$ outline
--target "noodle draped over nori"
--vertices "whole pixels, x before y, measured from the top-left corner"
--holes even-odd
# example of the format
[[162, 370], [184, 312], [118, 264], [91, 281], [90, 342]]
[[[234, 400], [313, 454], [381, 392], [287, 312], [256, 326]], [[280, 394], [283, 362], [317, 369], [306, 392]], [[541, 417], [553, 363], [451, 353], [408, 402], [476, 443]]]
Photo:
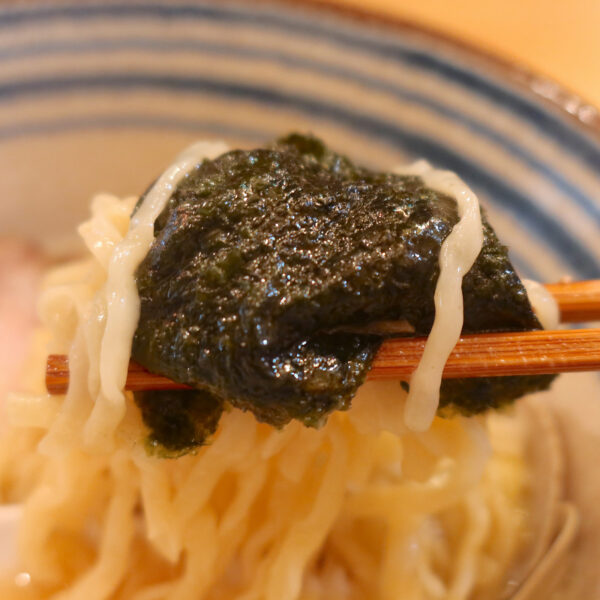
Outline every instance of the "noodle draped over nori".
[[[418, 336], [429, 333], [434, 319], [434, 292], [439, 270], [438, 260], [441, 244], [459, 219], [455, 200], [425, 187], [420, 177], [372, 172], [330, 151], [316, 138], [292, 134], [268, 148], [248, 151], [236, 150], [201, 164], [180, 182], [155, 224], [155, 239], [136, 276], [142, 311], [133, 344], [133, 358], [151, 371], [202, 390], [203, 404], [208, 390], [220, 408], [222, 401], [254, 413], [258, 419], [280, 427], [292, 419], [317, 427], [332, 410], [347, 409], [357, 389], [363, 382], [383, 338], [374, 335], [343, 332], [375, 321], [406, 320]], [[524, 289], [502, 246], [484, 217], [484, 248], [463, 281], [465, 333], [541, 329]], [[528, 392], [548, 387], [551, 376], [443, 382], [440, 406], [452, 405], [468, 414], [501, 405]], [[160, 442], [160, 419], [146, 419]], [[190, 448], [199, 442], [196, 433], [190, 437]]]

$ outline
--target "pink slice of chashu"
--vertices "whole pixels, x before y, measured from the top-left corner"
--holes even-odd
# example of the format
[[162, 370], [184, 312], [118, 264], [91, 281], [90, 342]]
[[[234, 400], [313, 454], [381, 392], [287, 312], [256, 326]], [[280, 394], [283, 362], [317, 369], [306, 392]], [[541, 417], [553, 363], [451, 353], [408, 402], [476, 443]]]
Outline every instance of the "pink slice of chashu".
[[40, 252], [29, 244], [10, 238], [0, 239], [0, 400], [8, 391], [17, 388], [21, 369], [28, 352], [36, 321], [36, 304], [43, 266], [43, 260]]

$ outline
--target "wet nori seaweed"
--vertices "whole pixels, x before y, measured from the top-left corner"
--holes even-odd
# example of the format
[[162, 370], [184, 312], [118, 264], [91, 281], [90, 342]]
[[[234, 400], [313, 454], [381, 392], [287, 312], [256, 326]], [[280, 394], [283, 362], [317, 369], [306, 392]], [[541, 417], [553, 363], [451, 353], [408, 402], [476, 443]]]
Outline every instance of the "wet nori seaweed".
[[[380, 320], [408, 320], [419, 336], [429, 332], [434, 316], [433, 294], [439, 272], [438, 259], [441, 244], [458, 220], [455, 200], [426, 188], [419, 177], [374, 172], [354, 166], [349, 160], [329, 150], [316, 138], [292, 134], [267, 148], [248, 151], [236, 150], [200, 165], [181, 182], [155, 224], [155, 241], [136, 275], [142, 310], [133, 345], [133, 358], [150, 370], [213, 394], [216, 400], [253, 412], [259, 420], [280, 426], [295, 418], [310, 426], [320, 425], [332, 410], [347, 408], [358, 386], [363, 382], [383, 338], [371, 335], [331, 332], [335, 329]], [[463, 332], [539, 330], [524, 289], [497, 237], [484, 217], [485, 244], [475, 264], [463, 281], [465, 316]], [[528, 392], [549, 387], [551, 376], [443, 381], [440, 405], [453, 405], [468, 414], [504, 404]], [[144, 418], [160, 442], [160, 421], [151, 419], [147, 404]]]
[[225, 405], [222, 400], [203, 390], [183, 391], [174, 390], [158, 391], [150, 391], [135, 392], [136, 402], [141, 411], [143, 419], [150, 431], [147, 441], [148, 452], [163, 458], [175, 458], [194, 450], [198, 446], [204, 444], [216, 430]]

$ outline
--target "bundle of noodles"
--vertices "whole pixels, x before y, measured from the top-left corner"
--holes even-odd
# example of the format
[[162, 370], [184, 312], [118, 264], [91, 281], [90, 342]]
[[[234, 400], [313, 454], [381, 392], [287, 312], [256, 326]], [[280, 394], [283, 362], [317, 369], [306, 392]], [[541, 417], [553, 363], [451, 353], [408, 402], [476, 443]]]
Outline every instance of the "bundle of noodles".
[[[18, 516], [17, 555], [5, 571], [0, 595], [5, 599], [116, 600], [242, 599], [495, 598], [510, 591], [532, 566], [513, 569], [532, 536], [532, 480], [527, 461], [528, 420], [503, 414], [470, 417], [434, 418], [437, 395], [431, 409], [431, 389], [422, 390], [418, 379], [411, 382], [411, 400], [397, 382], [370, 382], [359, 388], [350, 408], [347, 396], [355, 393], [381, 340], [357, 338], [352, 377], [328, 380], [335, 388], [333, 395], [309, 394], [303, 384], [319, 374], [309, 369], [295, 393], [311, 409], [264, 410], [276, 404], [253, 389], [245, 395], [238, 381], [224, 381], [222, 364], [196, 362], [204, 379], [184, 361], [190, 384], [201, 384], [189, 401], [178, 399], [179, 413], [164, 409], [169, 397], [144, 399], [123, 391], [131, 348], [168, 370], [168, 352], [147, 353], [156, 332], [173, 334], [159, 339], [173, 350], [171, 365], [181, 366], [185, 337], [199, 333], [174, 330], [171, 321], [148, 319], [149, 294], [140, 265], [149, 261], [160, 275], [156, 250], [170, 243], [162, 235], [176, 220], [168, 211], [174, 188], [184, 194], [193, 172], [214, 171], [222, 162], [198, 164], [227, 150], [220, 144], [201, 143], [186, 151], [156, 182], [135, 209], [135, 198], [94, 197], [91, 218], [78, 229], [90, 256], [52, 271], [46, 279], [39, 309], [44, 327], [38, 334], [27, 383], [28, 393], [9, 396], [5, 408], [11, 424], [0, 440], [0, 500]], [[423, 170], [420, 177], [408, 176], [424, 196], [423, 182], [464, 200], [443, 232], [438, 220], [440, 267], [427, 277], [438, 284], [435, 303], [452, 306], [450, 314], [436, 313], [431, 340], [450, 349], [463, 324], [461, 282], [485, 243], [476, 198], [456, 177]], [[46, 353], [69, 353], [71, 379], [67, 396], [56, 398], [44, 393], [43, 369]], [[365, 171], [349, 173], [347, 161], [323, 151], [317, 159], [302, 159], [353, 179], [355, 190], [367, 185]], [[430, 300], [420, 313], [418, 300], [403, 316], [414, 332], [433, 324], [433, 287]], [[158, 413], [166, 424], [193, 425], [183, 444], [169, 448], [169, 428], [155, 427]], [[474, 388], [451, 389], [451, 404], [464, 392], [469, 410], [477, 404]], [[446, 350], [430, 358], [438, 388]], [[487, 383], [485, 406], [499, 403], [498, 385]], [[184, 245], [166, 248], [189, 271]], [[539, 326], [526, 302], [518, 317]], [[547, 546], [552, 538], [552, 518], [545, 520]], [[477, 232], [465, 252], [460, 238]], [[224, 357], [238, 355], [221, 339]], [[413, 408], [420, 397], [429, 406], [423, 411]], [[161, 290], [172, 289], [166, 276]], [[208, 303], [211, 294], [195, 294]], [[212, 242], [207, 234], [198, 244]], [[222, 269], [236, 264], [220, 261]]]

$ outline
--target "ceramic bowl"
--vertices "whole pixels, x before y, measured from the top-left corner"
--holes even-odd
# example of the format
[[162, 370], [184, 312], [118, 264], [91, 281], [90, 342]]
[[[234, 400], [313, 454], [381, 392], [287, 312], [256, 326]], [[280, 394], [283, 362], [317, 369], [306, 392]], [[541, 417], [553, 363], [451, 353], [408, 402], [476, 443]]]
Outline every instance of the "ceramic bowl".
[[[424, 156], [436, 166], [456, 170], [478, 194], [522, 275], [549, 282], [566, 276], [581, 279], [600, 277], [600, 125], [597, 111], [556, 84], [460, 44], [409, 25], [299, 2], [252, 3], [159, 1], [22, 3], [0, 9], [0, 235], [30, 239], [55, 256], [72, 253], [75, 225], [87, 216], [90, 196], [101, 190], [123, 195], [140, 194], [180, 149], [198, 138], [225, 139], [231, 146], [252, 147], [292, 130], [313, 132], [360, 163], [384, 169]], [[597, 379], [589, 376], [560, 383], [555, 399], [544, 404], [554, 413], [565, 447], [566, 488], [569, 499], [579, 506], [584, 525], [578, 543], [577, 573], [587, 573], [587, 592], [573, 592], [571, 600], [598, 592], [597, 543], [600, 521], [597, 506], [600, 484], [585, 476], [590, 455], [600, 450], [600, 415]], [[573, 392], [581, 381], [585, 393]]]

